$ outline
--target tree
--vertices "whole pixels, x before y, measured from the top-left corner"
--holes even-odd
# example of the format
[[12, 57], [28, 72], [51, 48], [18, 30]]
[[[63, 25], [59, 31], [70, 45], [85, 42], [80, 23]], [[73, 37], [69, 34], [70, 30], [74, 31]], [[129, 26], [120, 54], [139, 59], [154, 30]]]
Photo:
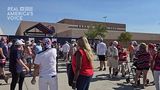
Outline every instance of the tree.
[[90, 26], [88, 30], [88, 31], [84, 34], [88, 37], [86, 38], [93, 39], [100, 37], [104, 38], [107, 32], [106, 27], [105, 26], [101, 24], [96, 24], [98, 25], [94, 25]]
[[131, 41], [132, 35], [128, 32], [123, 32], [123, 34], [122, 32], [118, 38], [118, 40], [124, 44], [125, 45], [127, 45], [127, 42]]

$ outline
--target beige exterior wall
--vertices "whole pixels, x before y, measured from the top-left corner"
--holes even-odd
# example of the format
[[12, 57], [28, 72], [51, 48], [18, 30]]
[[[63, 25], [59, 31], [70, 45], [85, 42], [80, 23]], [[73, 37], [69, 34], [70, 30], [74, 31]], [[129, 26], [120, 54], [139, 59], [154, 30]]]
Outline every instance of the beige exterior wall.
[[[88, 29], [73, 28], [69, 27], [73, 25], [58, 23], [48, 23], [42, 22], [42, 24], [46, 26], [50, 25], [54, 26], [56, 32], [55, 33], [57, 37], [64, 37], [77, 38], [84, 35], [84, 32], [88, 31], [86, 30]], [[132, 40], [136, 40], [142, 42], [144, 41], [147, 42], [145, 41], [150, 42], [159, 42], [160, 38], [160, 34], [154, 34], [144, 33], [140, 33], [130, 32], [132, 36]], [[22, 21], [19, 26], [17, 30], [16, 35], [22, 35], [23, 37], [23, 32], [27, 29], [37, 24], [38, 23], [40, 22], [24, 21]], [[109, 30], [105, 38], [107, 40], [117, 40], [121, 33], [126, 31], [113, 31]]]
[[132, 35], [134, 40], [160, 40], [160, 34], [156, 34], [142, 33], [137, 33], [131, 32]]
[[[150, 43], [148, 42], [156, 43], [160, 41], [160, 34], [156, 34], [142, 33], [136, 33], [130, 32], [130, 33], [132, 36], [132, 40], [135, 40], [139, 42], [143, 42]], [[84, 35], [84, 32], [86, 32], [86, 30], [69, 30], [62, 33], [59, 33], [58, 36], [61, 37], [68, 37], [77, 38]], [[108, 33], [106, 35], [105, 39], [108, 41], [112, 41], [117, 40], [121, 33], [125, 31], [108, 31]]]

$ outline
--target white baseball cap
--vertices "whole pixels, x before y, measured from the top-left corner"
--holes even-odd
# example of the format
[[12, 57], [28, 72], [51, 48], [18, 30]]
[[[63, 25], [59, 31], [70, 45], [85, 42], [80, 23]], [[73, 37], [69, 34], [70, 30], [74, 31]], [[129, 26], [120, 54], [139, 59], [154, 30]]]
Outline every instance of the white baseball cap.
[[117, 47], [118, 43], [117, 41], [113, 41], [113, 45], [116, 45]]
[[23, 45], [26, 44], [22, 42], [22, 40], [17, 40], [15, 43], [15, 45]]

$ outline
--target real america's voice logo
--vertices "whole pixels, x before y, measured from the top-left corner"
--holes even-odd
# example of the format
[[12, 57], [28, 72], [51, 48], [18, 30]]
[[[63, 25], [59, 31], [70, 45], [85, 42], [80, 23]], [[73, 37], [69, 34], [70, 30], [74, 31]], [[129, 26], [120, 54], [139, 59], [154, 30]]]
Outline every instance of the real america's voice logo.
[[7, 10], [7, 19], [11, 21], [15, 21], [14, 20], [18, 21], [23, 20], [24, 17], [29, 16], [33, 16], [33, 7], [29, 6], [13, 7], [11, 6], [12, 7], [8, 7]]

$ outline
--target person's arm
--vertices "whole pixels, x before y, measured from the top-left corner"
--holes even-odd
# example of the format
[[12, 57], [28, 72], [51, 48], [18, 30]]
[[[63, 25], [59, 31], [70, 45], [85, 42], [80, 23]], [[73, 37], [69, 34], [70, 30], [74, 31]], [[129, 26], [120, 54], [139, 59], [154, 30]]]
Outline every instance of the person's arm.
[[39, 66], [40, 65], [36, 64], [34, 65], [33, 78], [34, 80], [39, 73]]
[[114, 57], [117, 61], [119, 59], [118, 50], [117, 48], [113, 48], [115, 49], [115, 55]]
[[1, 47], [0, 48], [0, 53], [4, 60], [5, 58], [6, 60], [5, 54], [4, 56], [3, 51]]
[[124, 57], [126, 60], [127, 56], [128, 56], [126, 50], [124, 53]]
[[25, 68], [28, 73], [29, 71], [29, 69], [20, 58], [18, 59], [17, 60], [18, 64]]
[[32, 49], [29, 47], [27, 47], [29, 55], [30, 55], [34, 54], [32, 53]]
[[16, 60], [18, 64], [25, 68], [28, 73], [29, 71], [29, 69], [25, 64], [22, 59], [22, 51], [20, 50], [19, 49], [16, 53], [15, 51], [16, 55]]
[[39, 75], [40, 62], [41, 59], [39, 58], [42, 58], [37, 55], [35, 57], [34, 67], [33, 76], [33, 77], [31, 81], [32, 84], [35, 84], [36, 82], [36, 76]]
[[72, 88], [75, 88], [76, 87], [75, 84], [76, 85], [77, 80], [79, 75], [82, 63], [82, 56], [80, 52], [78, 50], [76, 53], [76, 68], [75, 75], [73, 81], [73, 85], [74, 87], [75, 86], [75, 87]]
[[99, 44], [97, 44], [96, 49], [96, 53], [98, 56], [99, 48]]
[[69, 52], [71, 48], [68, 44], [68, 52]]
[[33, 86], [36, 82], [36, 77], [39, 73], [39, 65], [37, 64], [35, 64], [33, 74], [33, 79], [32, 77], [31, 84], [33, 84]]
[[105, 52], [106, 50], [105, 55], [107, 55], [107, 47], [105, 43]]
[[36, 56], [35, 60], [34, 64], [35, 62], [34, 66], [33, 77], [31, 81], [32, 84], [35, 84], [36, 82], [36, 77], [39, 73], [39, 67], [40, 69], [39, 62], [38, 60], [37, 62], [37, 56]]
[[157, 54], [153, 57], [152, 62], [151, 66], [152, 64], [151, 68], [153, 71], [155, 64], [155, 60], [157, 56]]

